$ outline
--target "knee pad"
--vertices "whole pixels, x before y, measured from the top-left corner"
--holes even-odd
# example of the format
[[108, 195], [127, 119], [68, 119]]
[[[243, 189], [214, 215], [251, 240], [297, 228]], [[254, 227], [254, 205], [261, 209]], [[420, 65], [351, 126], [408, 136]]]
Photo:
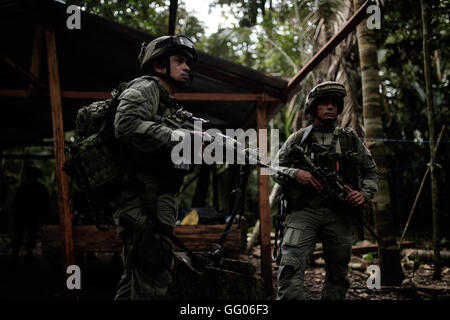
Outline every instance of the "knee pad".
[[287, 281], [291, 279], [294, 275], [300, 268], [301, 260], [297, 255], [293, 254], [283, 254], [281, 258], [279, 270], [279, 280], [282, 281]]
[[290, 265], [285, 265], [287, 266], [284, 266], [280, 274], [280, 277], [279, 277], [281, 281], [290, 280], [293, 276], [295, 272], [295, 271], [294, 267]]

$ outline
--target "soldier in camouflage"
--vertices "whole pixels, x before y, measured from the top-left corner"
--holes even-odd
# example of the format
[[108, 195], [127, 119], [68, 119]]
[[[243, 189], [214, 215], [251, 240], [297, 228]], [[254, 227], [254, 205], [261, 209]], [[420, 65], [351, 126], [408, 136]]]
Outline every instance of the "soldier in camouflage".
[[[376, 165], [370, 153], [352, 129], [348, 128], [337, 128], [336, 117], [343, 111], [343, 100], [346, 95], [345, 86], [335, 82], [325, 82], [316, 86], [308, 95], [304, 112], [313, 116], [313, 124], [292, 134], [280, 150], [276, 158], [280, 169], [295, 179], [289, 180], [278, 174], [273, 176], [274, 180], [281, 185], [288, 201], [288, 213], [285, 231], [281, 246], [281, 258], [278, 273], [278, 299], [304, 299], [304, 271], [315, 247], [316, 241], [321, 241], [323, 245], [326, 274], [321, 299], [345, 299], [350, 284], [348, 277], [348, 263], [350, 262], [353, 237], [353, 217], [366, 202], [372, 199], [377, 189], [378, 178]], [[316, 167], [325, 167], [341, 177], [347, 190], [345, 203], [331, 200], [323, 196], [323, 186], [306, 168], [305, 164], [290, 150], [296, 150], [293, 145], [300, 145], [305, 151], [306, 156], [310, 158]]]
[[119, 282], [115, 299], [160, 299], [165, 296], [172, 281], [171, 272], [173, 265], [173, 246], [169, 235], [173, 233], [177, 217], [177, 202], [176, 197], [185, 175], [192, 171], [184, 165], [175, 166], [171, 160], [171, 150], [180, 140], [171, 141], [173, 136], [183, 135], [155, 121], [155, 115], [166, 116], [175, 111], [177, 106], [173, 95], [179, 87], [185, 86], [191, 81], [190, 63], [197, 59], [197, 52], [191, 40], [184, 36], [166, 36], [155, 39], [147, 45], [144, 43], [139, 56], [141, 69], [145, 75], [130, 82], [119, 98], [119, 104], [114, 122], [115, 134], [119, 141], [124, 155], [125, 187], [119, 193], [114, 214], [114, 218], [118, 234], [124, 242], [123, 255], [124, 271]]

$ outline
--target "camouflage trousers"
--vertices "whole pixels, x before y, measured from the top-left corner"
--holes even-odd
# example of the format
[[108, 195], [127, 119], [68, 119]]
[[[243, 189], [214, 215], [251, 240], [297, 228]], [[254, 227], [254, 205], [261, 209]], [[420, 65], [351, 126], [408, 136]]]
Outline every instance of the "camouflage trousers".
[[[122, 254], [123, 272], [117, 287], [115, 300], [156, 300], [164, 298], [172, 281], [171, 270], [173, 266], [173, 245], [170, 239], [166, 236], [167, 232], [173, 232], [177, 215], [177, 204], [176, 195], [172, 193], [158, 194], [159, 179], [149, 175], [141, 174], [136, 176], [136, 180], [144, 187], [138, 192], [128, 189], [122, 190], [118, 197], [114, 217], [119, 236], [124, 242]], [[158, 224], [154, 223], [155, 218], [159, 220]]]
[[308, 262], [311, 257], [317, 241], [321, 241], [323, 245], [326, 274], [321, 296], [322, 300], [339, 300], [344, 299], [350, 285], [348, 277], [348, 264], [351, 258], [351, 251], [353, 236], [353, 225], [351, 215], [344, 212], [336, 212], [325, 207], [316, 208], [306, 207], [301, 210], [292, 212], [288, 217], [286, 229], [281, 248], [281, 259], [278, 274], [278, 294], [277, 299], [296, 300], [305, 299], [304, 292], [304, 273]]

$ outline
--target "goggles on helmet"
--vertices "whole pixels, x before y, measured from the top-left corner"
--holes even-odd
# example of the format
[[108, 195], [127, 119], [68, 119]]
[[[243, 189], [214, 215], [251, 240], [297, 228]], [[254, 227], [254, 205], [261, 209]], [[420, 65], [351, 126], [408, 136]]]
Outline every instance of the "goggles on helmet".
[[193, 41], [186, 36], [182, 35], [180, 36], [171, 36], [168, 38], [160, 42], [155, 45], [155, 49], [156, 49], [168, 46], [176, 46], [185, 47], [189, 50], [194, 50], [194, 45]]

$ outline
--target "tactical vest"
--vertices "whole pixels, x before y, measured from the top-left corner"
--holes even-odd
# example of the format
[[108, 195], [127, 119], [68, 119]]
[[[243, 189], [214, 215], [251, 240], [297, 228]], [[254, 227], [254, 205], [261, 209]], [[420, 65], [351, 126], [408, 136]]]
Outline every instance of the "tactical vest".
[[[306, 150], [306, 154], [313, 162], [317, 166], [321, 166], [337, 172], [342, 178], [345, 184], [356, 190], [360, 190], [360, 170], [358, 160], [358, 144], [357, 137], [350, 128], [338, 128], [333, 135], [332, 145], [326, 150], [312, 150], [312, 145], [315, 140], [310, 132], [310, 128], [303, 128], [298, 134], [292, 144], [301, 145]], [[283, 189], [288, 201], [288, 210], [299, 210], [307, 205], [318, 206], [322, 205], [316, 191], [311, 188], [303, 188], [294, 183]], [[291, 158], [288, 161], [293, 168], [298, 168], [304, 170], [309, 170], [299, 159]], [[336, 153], [333, 144], [335, 145], [339, 140], [340, 149], [341, 153]]]
[[[359, 190], [359, 169], [356, 137], [349, 128], [337, 128], [332, 134], [332, 139], [330, 145], [326, 146], [319, 143], [312, 134], [305, 140], [306, 150], [307, 154], [317, 167], [327, 168], [328, 170], [333, 171], [340, 175], [346, 184], [350, 186], [353, 189]], [[338, 141], [341, 150], [338, 153], [336, 149]]]

